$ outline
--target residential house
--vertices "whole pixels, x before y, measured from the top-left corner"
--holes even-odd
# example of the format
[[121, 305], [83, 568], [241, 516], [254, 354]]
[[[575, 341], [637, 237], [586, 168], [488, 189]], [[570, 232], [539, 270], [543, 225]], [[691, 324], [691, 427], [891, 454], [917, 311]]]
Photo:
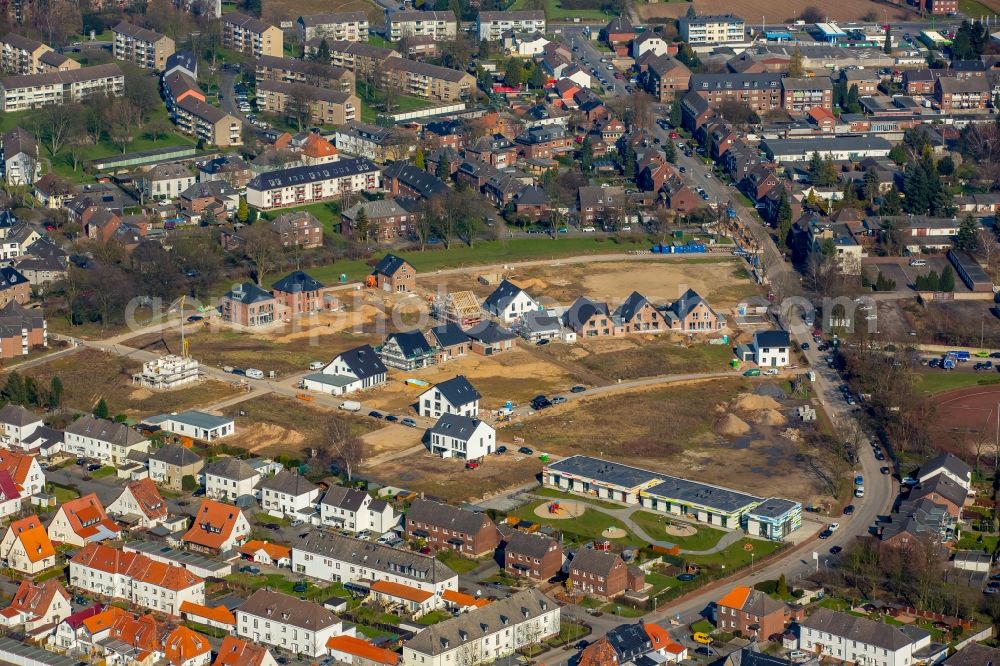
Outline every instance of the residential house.
[[590, 338], [597, 337], [612, 337], [622, 333], [621, 325], [613, 319], [606, 302], [600, 302], [594, 301], [584, 296], [577, 298], [564, 315], [564, 325], [576, 332], [578, 336]]
[[260, 112], [296, 117], [300, 112], [302, 103], [308, 111], [308, 122], [327, 125], [339, 125], [355, 120], [361, 108], [361, 101], [353, 92], [295, 82], [264, 80], [256, 84], [257, 103]]
[[355, 488], [333, 485], [328, 488], [319, 504], [321, 523], [355, 534], [366, 531], [376, 534], [382, 534], [394, 528], [399, 523], [399, 516], [391, 505], [383, 499], [376, 499], [364, 491]]
[[467, 159], [477, 159], [499, 169], [513, 165], [517, 158], [517, 148], [514, 143], [501, 134], [494, 134], [490, 136], [482, 137], [472, 144], [466, 147], [465, 154]]
[[939, 474], [944, 474], [964, 488], [967, 492], [971, 492], [972, 467], [953, 454], [949, 453], [944, 453], [939, 455], [920, 466], [917, 478], [920, 483], [924, 484]]
[[2, 163], [4, 180], [9, 185], [15, 186], [24, 185], [33, 185], [41, 176], [41, 165], [39, 159], [37, 142], [32, 134], [20, 127], [16, 127], [2, 135], [3, 162]]
[[548, 160], [572, 148], [572, 138], [562, 126], [556, 125], [540, 125], [529, 128], [515, 138], [515, 142], [518, 154], [525, 159]]
[[562, 332], [562, 326], [559, 316], [544, 310], [528, 311], [516, 326], [514, 330], [520, 335], [530, 342], [537, 342], [542, 339], [554, 340], [560, 337]]
[[560, 573], [564, 558], [562, 547], [554, 538], [541, 534], [516, 531], [510, 532], [504, 539], [503, 553], [504, 571], [511, 576], [527, 578], [537, 582], [545, 582]]
[[36, 514], [22, 519], [12, 521], [6, 529], [0, 542], [0, 552], [12, 570], [25, 575], [32, 576], [56, 565], [56, 554], [52, 542]]
[[525, 313], [539, 309], [539, 303], [523, 289], [505, 278], [490, 295], [484, 301], [482, 306], [484, 311], [506, 323], [512, 323], [521, 318]]
[[237, 635], [249, 639], [258, 644], [265, 644], [286, 649], [295, 654], [304, 654], [310, 657], [316, 657], [326, 653], [326, 643], [329, 638], [342, 634], [344, 630], [343, 622], [329, 611], [318, 604], [276, 592], [261, 589], [256, 591], [236, 609]]
[[[45, 474], [35, 456], [25, 453], [6, 450], [0, 450], [0, 471], [8, 473], [15, 484], [28, 496], [42, 493], [46, 484]], [[31, 439], [25, 441], [25, 449], [31, 450]], [[41, 432], [49, 429], [41, 427], [31, 437], [35, 437]]]
[[652, 31], [647, 31], [642, 33], [632, 40], [631, 47], [631, 55], [633, 59], [637, 60], [645, 54], [650, 53], [656, 56], [667, 55], [670, 49], [670, 41], [665, 39], [662, 35]]
[[873, 95], [877, 94], [879, 85], [881, 81], [879, 74], [871, 68], [865, 69], [845, 69], [841, 70], [841, 81], [847, 85], [848, 89], [853, 86], [857, 86], [858, 96]]
[[157, 165], [137, 178], [139, 187], [145, 196], [155, 199], [167, 199], [172, 200], [196, 183], [196, 175], [184, 164], [173, 162], [168, 162]]
[[207, 637], [185, 626], [181, 625], [177, 627], [167, 635], [164, 644], [164, 649], [167, 662], [170, 666], [206, 666], [211, 662], [212, 648]]
[[602, 551], [586, 548], [579, 548], [569, 564], [569, 586], [573, 591], [603, 599], [609, 599], [619, 596], [629, 589], [641, 589], [644, 585], [642, 578], [634, 573], [617, 554], [607, 551]]
[[[26, 277], [17, 270], [9, 266], [2, 266], [0, 270], [0, 309], [13, 302], [20, 305], [28, 303], [31, 299], [31, 286]], [[6, 338], [11, 337], [9, 331], [1, 337]], [[16, 355], [11, 352], [11, 356]]]
[[222, 38], [223, 46], [246, 54], [255, 57], [268, 56], [283, 57], [283, 34], [281, 29], [254, 17], [237, 12], [231, 12], [223, 15], [222, 20]]
[[179, 491], [183, 489], [183, 479], [187, 476], [196, 476], [201, 471], [203, 464], [202, 458], [191, 449], [180, 445], [169, 444], [153, 452], [149, 459], [149, 478], [154, 482], [166, 486], [172, 490]]
[[406, 293], [414, 291], [415, 287], [416, 271], [410, 263], [393, 254], [386, 254], [374, 268], [372, 274], [375, 278], [375, 286], [379, 289], [391, 293]]
[[367, 13], [363, 11], [331, 12], [297, 17], [296, 28], [301, 43], [314, 39], [326, 39], [339, 41], [362, 42], [368, 41], [369, 23]]
[[267, 223], [269, 228], [276, 234], [282, 247], [300, 247], [305, 250], [323, 246], [323, 226], [309, 211], [295, 211], [282, 214]]
[[195, 137], [211, 146], [225, 147], [242, 145], [242, 120], [202, 100], [195, 95], [186, 95], [172, 108], [172, 116], [179, 132]]
[[427, 591], [439, 596], [446, 591], [458, 591], [458, 575], [433, 556], [425, 555], [407, 548], [396, 548], [371, 541], [336, 534], [311, 535], [293, 546], [292, 561], [293, 572], [324, 581], [352, 584], [361, 583], [366, 587], [373, 582], [384, 581], [403, 585], [413, 589]]
[[319, 373], [307, 375], [303, 378], [303, 385], [306, 389], [320, 391], [335, 395], [341, 395], [373, 387], [385, 383], [387, 376], [387, 369], [380, 357], [370, 345], [362, 346], [346, 351], [336, 357]]
[[65, 450], [73, 455], [97, 460], [104, 464], [119, 466], [125, 464], [131, 452], [147, 452], [149, 441], [138, 432], [125, 424], [84, 415], [69, 425], [65, 430]]
[[47, 71], [44, 65], [41, 61], [41, 57], [54, 49], [43, 43], [15, 33], [7, 33], [0, 41], [0, 68], [4, 71], [23, 75], [38, 74]]
[[226, 182], [234, 189], [244, 189], [247, 183], [253, 176], [252, 170], [245, 160], [237, 155], [224, 155], [208, 161], [198, 166], [198, 182], [208, 182], [222, 180]]
[[291, 568], [291, 548], [274, 543], [257, 540], [250, 540], [243, 544], [239, 550], [240, 554], [249, 561], [275, 567]]
[[242, 639], [230, 634], [224, 638], [218, 650], [216, 658], [211, 666], [277, 666], [277, 663], [268, 649], [251, 641]]
[[108, 513], [135, 527], [150, 529], [159, 525], [168, 518], [168, 509], [167, 505], [153, 481], [149, 477], [129, 482], [115, 500], [111, 502], [107, 508]]
[[764, 641], [770, 636], [784, 632], [789, 616], [787, 605], [763, 592], [744, 586], [737, 586], [716, 602], [714, 614], [716, 627], [721, 631], [740, 634], [749, 638], [756, 637]]
[[405, 239], [414, 236], [416, 231], [416, 224], [419, 214], [412, 212], [398, 203], [394, 198], [372, 201], [361, 201], [342, 212], [341, 233], [348, 238], [355, 235], [357, 227], [357, 221], [363, 213], [369, 227], [368, 234], [379, 242], [389, 242], [399, 239]]
[[609, 22], [601, 32], [602, 39], [613, 49], [617, 51], [616, 47], [622, 47], [622, 55], [627, 54], [627, 45], [635, 39], [637, 34], [635, 29], [627, 17], [621, 16], [613, 19]]
[[495, 451], [496, 441], [495, 428], [474, 417], [445, 413], [440, 416], [435, 424], [427, 432], [428, 447], [431, 453], [446, 458], [456, 458], [479, 461]]
[[430, 335], [440, 350], [439, 355], [441, 362], [454, 358], [464, 356], [469, 352], [470, 344], [468, 336], [458, 323], [448, 322], [430, 329]]
[[626, 333], [653, 333], [662, 332], [667, 329], [667, 323], [662, 313], [658, 310], [642, 295], [634, 290], [629, 296], [615, 311], [612, 315], [613, 319], [620, 322]]
[[319, 499], [320, 488], [299, 474], [287, 471], [282, 471], [275, 475], [264, 479], [259, 483], [257, 489], [259, 493], [261, 508], [272, 515], [279, 517], [289, 517], [307, 520], [316, 513], [315, 506]]
[[662, 103], [672, 103], [678, 95], [683, 96], [690, 88], [691, 73], [690, 69], [678, 60], [670, 55], [663, 54], [647, 60], [647, 68], [641, 78], [641, 82], [647, 91]]
[[957, 111], [978, 111], [986, 108], [992, 101], [993, 97], [990, 82], [984, 77], [974, 77], [964, 78], [943, 76], [937, 78], [935, 86], [935, 97], [939, 107], [945, 113]]
[[897, 627], [866, 618], [824, 608], [820, 608], [800, 623], [799, 649], [808, 653], [815, 653], [831, 659], [855, 663], [877, 663], [886, 666], [904, 666], [915, 662], [915, 653], [931, 644], [931, 633], [917, 627]]
[[8, 627], [23, 627], [25, 632], [30, 636], [37, 630], [45, 628], [52, 629], [72, 613], [70, 596], [59, 580], [51, 579], [39, 584], [29, 580], [22, 580], [8, 606], [0, 611], [0, 625]]
[[23, 442], [31, 437], [37, 429], [43, 426], [42, 419], [30, 411], [19, 405], [9, 403], [0, 408], [0, 441], [4, 448], [18, 447], [23, 448]]
[[903, 89], [907, 95], [932, 95], [935, 91], [937, 77], [935, 77], [933, 72], [929, 69], [918, 69], [914, 70], [908, 69], [903, 72], [903, 77], [902, 81]]
[[284, 314], [280, 304], [272, 294], [251, 282], [246, 282], [241, 284], [237, 284], [220, 299], [219, 307], [222, 320], [229, 323], [247, 327], [266, 326], [280, 321]]
[[480, 355], [489, 356], [515, 349], [517, 342], [517, 335], [490, 320], [485, 320], [464, 331], [469, 341], [469, 350]]
[[437, 359], [436, 349], [430, 345], [421, 331], [417, 329], [394, 333], [388, 335], [379, 350], [379, 355], [386, 366], [408, 371], [433, 365]]
[[248, 539], [251, 530], [250, 523], [238, 507], [211, 499], [203, 499], [194, 517], [192, 525], [182, 538], [183, 543], [190, 549], [215, 555], [235, 549]]
[[582, 228], [591, 227], [599, 223], [606, 227], [615, 228], [624, 215], [624, 209], [627, 199], [624, 188], [617, 187], [583, 186], [578, 189], [578, 202], [580, 214], [580, 224]]
[[543, 10], [522, 10], [520, 11], [480, 11], [477, 16], [476, 23], [476, 32], [480, 41], [499, 41], [505, 33], [511, 31], [515, 33], [535, 33], [544, 34], [546, 30], [546, 18]]
[[405, 161], [395, 161], [384, 169], [382, 173], [384, 189], [393, 196], [411, 196], [426, 199], [445, 196], [450, 190], [447, 184], [436, 176]]
[[411, 505], [405, 517], [405, 535], [409, 540], [421, 539], [430, 547], [437, 550], [448, 548], [466, 557], [476, 558], [491, 554], [499, 546], [500, 536], [497, 527], [488, 516], [430, 500], [416, 499]]
[[782, 105], [784, 109], [790, 113], [804, 113], [815, 107], [826, 109], [832, 109], [833, 103], [833, 85], [831, 79], [825, 76], [797, 78], [786, 77], [781, 79], [781, 84], [783, 100]]
[[204, 579], [179, 566], [155, 561], [140, 553], [127, 552], [102, 544], [90, 543], [75, 554], [69, 561], [69, 575], [70, 585], [88, 592], [123, 600], [141, 607], [179, 617], [181, 604], [186, 601], [201, 604], [205, 602]]
[[681, 213], [690, 212], [700, 207], [702, 200], [691, 188], [687, 186], [681, 177], [672, 174], [664, 180], [660, 191], [660, 195], [665, 208]]
[[90, 494], [62, 503], [47, 528], [48, 537], [53, 542], [82, 547], [88, 544], [119, 537], [121, 530], [108, 516], [102, 504], [95, 493]]
[[255, 69], [255, 78], [258, 84], [265, 82], [279, 82], [291, 84], [306, 84], [310, 89], [297, 89], [301, 92], [312, 92], [310, 88], [322, 88], [345, 92], [354, 92], [355, 77], [353, 72], [343, 68], [313, 60], [305, 60], [293, 58], [266, 56], [262, 56], [257, 59]]
[[368, 640], [352, 636], [342, 635], [329, 638], [326, 645], [331, 657], [338, 662], [351, 664], [358, 663], [367, 666], [399, 666], [401, 658], [399, 654], [384, 647], [378, 647]]
[[273, 295], [287, 315], [294, 316], [325, 311], [332, 311], [339, 308], [339, 302], [332, 288], [326, 286], [305, 272], [297, 270], [281, 278], [272, 285]]
[[[401, 57], [400, 53], [392, 49], [379, 47], [363, 42], [354, 42], [343, 40], [327, 40], [332, 65], [346, 69], [359, 77], [377, 73], [388, 59]], [[315, 38], [304, 43], [304, 50], [307, 56], [315, 55], [321, 41]]]
[[754, 361], [761, 368], [772, 368], [785, 367], [791, 363], [791, 344], [788, 332], [780, 330], [755, 331], [753, 338]]
[[946, 474], [936, 474], [925, 481], [911, 488], [906, 500], [913, 501], [918, 501], [922, 499], [927, 499], [936, 504], [943, 506], [951, 517], [957, 520], [961, 517], [961, 510], [969, 501], [968, 491], [953, 478]]
[[505, 599], [495, 601], [431, 626], [403, 644], [403, 663], [431, 666], [444, 666], [460, 662], [462, 655], [472, 654], [471, 663], [496, 660], [514, 653], [529, 644], [543, 641], [548, 637], [558, 634], [560, 625], [560, 607], [538, 590], [530, 589], [517, 592]]
[[253, 496], [254, 490], [261, 478], [261, 474], [243, 461], [236, 458], [223, 457], [203, 467], [205, 494], [207, 498], [227, 501], [233, 503], [240, 498]]
[[771, 191], [780, 185], [778, 178], [772, 169], [761, 163], [751, 168], [746, 174], [740, 183], [740, 189], [744, 191], [752, 200], [759, 202]]
[[404, 58], [390, 58], [383, 64], [383, 78], [385, 85], [394, 86], [410, 95], [445, 103], [454, 102], [466, 99], [475, 89], [477, 79], [467, 72]]

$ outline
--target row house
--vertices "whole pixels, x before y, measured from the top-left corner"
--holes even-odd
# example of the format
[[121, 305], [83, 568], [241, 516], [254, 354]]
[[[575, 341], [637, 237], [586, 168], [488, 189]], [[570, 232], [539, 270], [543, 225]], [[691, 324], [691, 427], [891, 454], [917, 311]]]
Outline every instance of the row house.
[[175, 45], [174, 40], [151, 30], [139, 27], [125, 21], [120, 21], [112, 30], [114, 36], [113, 49], [113, 55], [115, 59], [125, 61], [146, 69], [165, 71], [167, 60], [175, 51]]
[[306, 84], [310, 86], [350, 92], [354, 91], [355, 76], [352, 72], [344, 68], [312, 60], [305, 60], [264, 55], [258, 58], [255, 65], [255, 79], [258, 84], [264, 81], [271, 81]]
[[408, 162], [402, 161], [395, 161], [383, 170], [382, 175], [384, 190], [393, 196], [406, 197], [415, 197], [425, 200], [446, 195], [450, 190], [447, 184], [435, 175], [423, 170]]
[[276, 592], [261, 589], [256, 591], [236, 609], [236, 634], [257, 644], [264, 644], [287, 650], [294, 654], [303, 654], [313, 658], [327, 654], [326, 644], [329, 639], [345, 634], [343, 622], [331, 612], [319, 604]]
[[759, 152], [744, 140], [737, 140], [730, 147], [723, 157], [723, 166], [734, 182], [738, 183], [748, 174], [751, 169], [760, 164], [761, 160]]
[[769, 192], [777, 187], [780, 183], [779, 179], [772, 169], [763, 164], [758, 164], [749, 170], [739, 183], [740, 189], [755, 202], [761, 201]]
[[451, 10], [443, 11], [402, 10], [398, 11], [387, 12], [385, 35], [389, 41], [396, 42], [408, 37], [431, 36], [437, 41], [447, 41], [454, 40], [457, 34], [458, 23], [455, 14]]
[[117, 64], [108, 63], [66, 71], [60, 71], [38, 74], [0, 77], [0, 110], [11, 112], [69, 103], [80, 103], [95, 95], [102, 94], [117, 97], [124, 93], [124, 76]]
[[696, 134], [703, 145], [708, 147], [713, 161], [720, 161], [733, 144], [737, 141], [738, 135], [732, 125], [727, 121], [721, 120], [711, 120], [702, 126]]
[[418, 499], [412, 503], [405, 517], [405, 536], [412, 540], [420, 540], [435, 550], [450, 549], [466, 557], [477, 558], [493, 553], [500, 543], [500, 534], [498, 528], [488, 516], [430, 500]]
[[283, 57], [283, 34], [281, 29], [254, 17], [237, 12], [223, 14], [222, 23], [222, 33], [223, 46], [246, 54], [255, 57], [268, 56]]
[[366, 11], [356, 11], [352, 12], [330, 12], [312, 15], [300, 16], [295, 22], [300, 44], [313, 39], [324, 39], [341, 41], [362, 42], [368, 42], [369, 26], [368, 17]]
[[309, 122], [321, 125], [341, 125], [355, 120], [361, 107], [359, 98], [353, 93], [312, 86], [301, 83], [289, 83], [282, 81], [260, 81], [256, 87], [259, 111], [277, 114], [290, 113], [296, 115], [300, 112], [299, 105], [305, 101], [309, 111]]
[[205, 604], [204, 580], [183, 567], [155, 561], [140, 553], [126, 552], [103, 544], [91, 543], [84, 547], [70, 559], [69, 566], [70, 585], [88, 592], [125, 601], [147, 609], [175, 616], [181, 616], [180, 605], [185, 602]]
[[345, 159], [315, 167], [306, 166], [274, 171], [259, 175], [248, 183], [246, 197], [249, 204], [261, 210], [339, 199], [345, 195], [375, 190], [380, 187], [380, 171], [367, 157]]

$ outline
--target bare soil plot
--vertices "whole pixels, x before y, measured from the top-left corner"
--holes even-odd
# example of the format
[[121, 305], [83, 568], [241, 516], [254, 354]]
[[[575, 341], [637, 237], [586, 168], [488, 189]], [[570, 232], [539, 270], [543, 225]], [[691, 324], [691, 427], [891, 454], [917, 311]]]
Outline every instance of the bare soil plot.
[[[700, 257], [696, 260], [671, 262], [597, 262], [585, 264], [555, 264], [547, 266], [514, 267], [507, 277], [545, 304], [568, 304], [581, 295], [607, 300], [614, 308], [633, 291], [638, 291], [655, 303], [672, 302], [690, 287], [706, 298], [713, 307], [724, 309], [732, 307], [747, 296], [762, 293], [738, 263], [728, 258]], [[420, 281], [423, 288], [432, 293], [472, 289], [482, 299], [494, 290], [496, 285], [484, 285], [475, 279], [476, 273], [472, 271], [465, 275], [423, 276]]]
[[[763, 385], [740, 378], [701, 381], [576, 401], [500, 431], [501, 438], [523, 437], [527, 446], [556, 455], [591, 454], [691, 479], [723, 485], [761, 496], [779, 495], [811, 503], [821, 499], [820, 486], [804, 462], [788, 414], [801, 402], [754, 393]], [[776, 390], [779, 384], [767, 385]], [[780, 389], [771, 392], [782, 396]]]
[[929, 400], [934, 415], [931, 438], [941, 450], [953, 452], [965, 458], [976, 453], [976, 445], [980, 444], [980, 450], [984, 458], [992, 456], [997, 435], [997, 411], [1000, 407], [1000, 386], [976, 386], [938, 394]]
[[363, 470], [363, 477], [385, 484], [393, 485], [451, 502], [476, 501], [533, 481], [540, 472], [543, 465], [537, 458], [508, 453], [502, 456], [489, 456], [476, 470], [465, 470], [465, 460], [439, 458], [428, 453], [423, 453], [391, 461]]
[[497, 409], [508, 400], [518, 403], [525, 402], [540, 393], [565, 390], [579, 381], [577, 377], [567, 372], [556, 363], [548, 361], [522, 349], [515, 350], [490, 357], [472, 354], [431, 367], [408, 372], [390, 370], [390, 383], [373, 391], [366, 392], [363, 397], [365, 405], [384, 410], [404, 410], [416, 402], [417, 396], [428, 388], [405, 384], [405, 378], [423, 379], [432, 385], [463, 374], [482, 393], [481, 408], [488, 410]]
[[[739, 16], [759, 18], [764, 15], [768, 23], [785, 22], [798, 18], [806, 7], [816, 4], [809, 0], [791, 0], [777, 5], [769, 0], [695, 0], [694, 7], [699, 15], [734, 13]], [[869, 13], [874, 13], [880, 21], [885, 17], [890, 20], [911, 19], [917, 15], [905, 7], [897, 7], [870, 0], [845, 0], [830, 6], [824, 6], [823, 10], [830, 20], [846, 21], [850, 20], [857, 21]], [[690, 4], [685, 2], [669, 2], [653, 4], [637, 4], [636, 10], [642, 20], [648, 20], [654, 18], [677, 18], [685, 15]]]
[[59, 376], [64, 387], [63, 403], [66, 407], [82, 411], [90, 411], [101, 398], [105, 400], [112, 414], [126, 414], [130, 416], [141, 416], [193, 408], [233, 396], [237, 393], [229, 384], [213, 380], [207, 380], [191, 386], [173, 391], [156, 392], [132, 385], [132, 375], [142, 367], [140, 362], [90, 349], [86, 349], [20, 372], [23, 376], [31, 377], [39, 384], [48, 386], [53, 376]]
[[367, 445], [364, 459], [369, 460], [375, 457], [396, 452], [404, 451], [420, 443], [425, 432], [423, 428], [414, 428], [396, 424], [387, 424], [383, 427], [379, 427], [380, 421], [372, 420], [372, 427], [378, 429], [370, 431], [362, 436]]
[[608, 382], [668, 374], [681, 374], [724, 371], [733, 355], [729, 345], [711, 345], [699, 339], [689, 342], [679, 336], [669, 335], [636, 335], [623, 338], [584, 340], [568, 349], [543, 349], [541, 353], [556, 355], [570, 363], [575, 364], [602, 377]]
[[309, 450], [321, 442], [326, 424], [331, 417], [349, 421], [353, 433], [362, 436], [383, 426], [377, 421], [345, 412], [318, 409], [300, 400], [272, 395], [264, 395], [228, 408], [227, 413], [236, 419], [237, 436], [229, 443], [262, 455], [285, 455], [296, 456], [309, 454]]

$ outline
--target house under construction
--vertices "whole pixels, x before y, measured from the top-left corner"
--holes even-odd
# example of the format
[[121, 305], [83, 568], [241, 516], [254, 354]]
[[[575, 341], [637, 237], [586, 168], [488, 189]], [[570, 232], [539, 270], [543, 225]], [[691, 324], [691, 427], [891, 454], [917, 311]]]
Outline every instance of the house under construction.
[[436, 304], [438, 319], [457, 324], [463, 328], [468, 328], [482, 322], [482, 311], [479, 300], [472, 291], [457, 291], [448, 294]]

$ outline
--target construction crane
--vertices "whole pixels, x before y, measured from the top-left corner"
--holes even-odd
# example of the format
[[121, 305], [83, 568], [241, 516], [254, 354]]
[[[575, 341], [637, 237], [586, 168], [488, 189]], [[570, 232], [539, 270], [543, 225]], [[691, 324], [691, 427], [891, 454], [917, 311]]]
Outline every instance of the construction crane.
[[185, 337], [184, 325], [185, 321], [184, 316], [184, 308], [186, 295], [182, 295], [180, 299], [179, 306], [181, 320], [180, 325], [180, 332], [181, 344], [182, 358], [189, 358], [189, 342]]

